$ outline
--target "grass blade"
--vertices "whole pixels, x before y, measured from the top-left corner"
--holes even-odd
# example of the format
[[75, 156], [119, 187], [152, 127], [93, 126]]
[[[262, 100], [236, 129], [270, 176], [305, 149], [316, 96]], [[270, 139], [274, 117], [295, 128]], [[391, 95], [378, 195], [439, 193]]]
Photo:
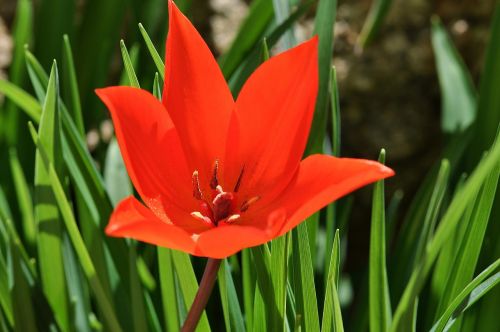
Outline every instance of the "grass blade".
[[29, 94], [22, 89], [18, 87], [14, 84], [0, 78], [0, 92], [13, 102], [19, 107], [29, 116], [37, 123], [40, 121], [40, 116], [42, 109], [38, 101]]
[[40, 153], [41, 159], [48, 171], [48, 175], [54, 196], [56, 200], [67, 231], [84, 272], [88, 280], [96, 298], [97, 302], [101, 309], [108, 326], [111, 331], [122, 331], [114, 312], [112, 303], [107, 296], [96, 272], [94, 265], [86, 248], [80, 233], [69, 202], [66, 197], [64, 190], [53, 165], [48, 157], [43, 144], [40, 140], [32, 124], [29, 123], [30, 132], [37, 147]]
[[[288, 17], [290, 12], [290, 5], [291, 7], [290, 1], [286, 0], [273, 0], [272, 2], [274, 7], [275, 19], [278, 25], [285, 21], [286, 17]], [[293, 29], [288, 29], [281, 38], [278, 47], [281, 52], [292, 47], [296, 44], [296, 42]]]
[[14, 317], [14, 331], [19, 332], [33, 332], [37, 331], [33, 305], [30, 292], [29, 285], [22, 270], [20, 254], [18, 246], [11, 242], [10, 249], [11, 256], [13, 281], [12, 298]]
[[[373, 196], [370, 239], [369, 274], [369, 303], [370, 331], [379, 332], [387, 331], [391, 323], [391, 308], [386, 266], [385, 209], [384, 181], [382, 180], [375, 183]], [[382, 149], [379, 156], [379, 162], [385, 164], [385, 150]]]
[[286, 326], [285, 324], [286, 320], [286, 295], [287, 280], [289, 249], [289, 242], [290, 234], [287, 234], [272, 240], [271, 263], [270, 267], [272, 272], [271, 276], [273, 285], [273, 289], [276, 299], [277, 311], [277, 315], [273, 317], [271, 328], [274, 331], [284, 331]]
[[297, 312], [303, 316], [303, 326], [305, 331], [320, 331], [315, 285], [314, 282], [313, 267], [310, 248], [309, 245], [309, 238], [307, 230], [307, 226], [303, 221], [293, 232], [294, 237], [293, 246], [294, 266], [297, 270], [296, 274], [298, 277], [295, 282], [299, 289], [295, 292], [297, 303]]
[[336, 14], [337, 0], [320, 0], [318, 4], [314, 25], [314, 34], [317, 34], [319, 38], [318, 52], [319, 60], [318, 58], [319, 80], [318, 93], [316, 101], [316, 107], [313, 120], [311, 127], [311, 134], [309, 138], [307, 150], [308, 154], [314, 153], [322, 151], [324, 137], [326, 133], [329, 97], [330, 93], [329, 87], [330, 83], [330, 71], [333, 48], [333, 33]]
[[226, 331], [245, 331], [245, 327], [243, 318], [234, 283], [229, 265], [227, 259], [224, 259], [218, 272], [218, 281], [220, 294], [223, 308], [224, 318], [226, 326]]
[[64, 76], [63, 80], [67, 83], [63, 85], [63, 90], [64, 100], [69, 103], [69, 109], [73, 120], [82, 137], [85, 135], [85, 131], [80, 98], [74, 63], [72, 51], [68, 35], [63, 35], [63, 41], [64, 45], [63, 52], [63, 72]]
[[[198, 283], [190, 260], [190, 256], [182, 252], [172, 250], [172, 256], [175, 268], [182, 293], [184, 299], [185, 307], [188, 311], [193, 302], [197, 292], [198, 288]], [[198, 328], [202, 331], [210, 331], [210, 327], [208, 321], [207, 316], [204, 311], [198, 324]], [[183, 317], [182, 321], [185, 319]]]
[[500, 60], [500, 43], [497, 42], [500, 40], [500, 3], [497, 2], [492, 21], [490, 31], [490, 40], [486, 52], [485, 64], [481, 78], [479, 90], [479, 97], [474, 136], [467, 157], [473, 166], [481, 158], [482, 154], [493, 142], [497, 133], [500, 122], [500, 95], [497, 88], [500, 86]]
[[[245, 61], [231, 77], [229, 80], [229, 86], [234, 96], [237, 96], [243, 85], [249, 77], [262, 62], [261, 53], [262, 55], [262, 43], [259, 43], [251, 52]], [[283, 23], [279, 25], [265, 37], [268, 48], [272, 48], [276, 44], [281, 36], [301, 17], [305, 14], [311, 5], [311, 2], [307, 2], [300, 5]]]
[[495, 197], [500, 171], [500, 163], [495, 170], [490, 174], [479, 194], [471, 216], [468, 223], [454, 262], [448, 278], [446, 286], [440, 299], [440, 304], [436, 316], [442, 313], [453, 297], [459, 293], [473, 277], [479, 257], [493, 204]]
[[140, 88], [140, 85], [134, 70], [134, 67], [125, 44], [123, 40], [120, 40], [120, 46], [122, 57], [126, 72], [128, 77], [130, 86], [138, 88]]
[[114, 207], [124, 198], [133, 194], [133, 188], [123, 161], [117, 141], [114, 138], [109, 144], [106, 155], [104, 173], [104, 182], [109, 196]]
[[141, 23], [139, 23], [139, 29], [148, 49], [149, 52], [156, 66], [158, 72], [163, 80], [164, 80], [164, 76], [165, 66], [159, 54], [149, 36], [145, 29]]
[[427, 209], [419, 239], [417, 244], [415, 253], [414, 264], [420, 261], [424, 252], [425, 247], [432, 237], [438, 216], [445, 192], [446, 192], [450, 169], [449, 163], [446, 159], [441, 162], [440, 170], [439, 169], [436, 181]]
[[325, 298], [323, 310], [323, 313], [321, 329], [322, 332], [343, 332], [343, 326], [340, 304], [338, 296], [338, 289], [340, 273], [340, 239], [339, 230], [337, 229], [335, 233], [332, 247], [332, 251], [329, 257], [331, 258], [327, 273]]
[[367, 46], [372, 40], [378, 32], [392, 4], [392, 0], [374, 0], [362, 29], [362, 30], [359, 36], [358, 43], [363, 48]]
[[439, 81], [441, 89], [442, 107], [442, 115], [441, 126], [443, 131], [449, 133], [462, 130], [466, 128], [474, 121], [476, 109], [476, 95], [471, 78], [464, 64], [446, 31], [438, 17], [433, 17], [432, 22], [432, 43], [434, 51]]
[[175, 275], [171, 249], [159, 247], [157, 248], [158, 254], [158, 261], [160, 282], [162, 301], [163, 312], [165, 321], [166, 331], [171, 332], [177, 332], [180, 326], [179, 317], [179, 313], [176, 300], [178, 296], [175, 283]]
[[27, 245], [31, 248], [36, 248], [36, 223], [34, 217], [32, 198], [30, 193], [30, 189], [17, 155], [17, 151], [11, 148], [10, 155], [10, 165], [16, 191], [17, 199], [21, 212], [23, 224], [24, 239]]
[[[35, 166], [35, 218], [38, 230], [37, 246], [42, 286], [45, 295], [54, 313], [60, 328], [64, 330], [69, 329], [69, 305], [65, 277], [62, 249], [62, 235], [61, 222], [56, 200], [53, 193], [50, 189], [50, 181], [47, 168], [43, 161], [39, 151], [37, 151]], [[52, 67], [38, 133], [40, 142], [49, 147], [46, 152], [48, 160], [53, 164], [57, 173], [61, 173], [61, 152], [60, 127], [58, 96], [58, 86], [57, 67], [55, 63]]]
[[262, 37], [273, 16], [273, 6], [271, 1], [267, 0], [254, 0], [251, 4], [249, 11], [244, 22], [240, 25], [239, 30], [228, 51], [220, 57], [219, 64], [224, 75], [228, 80], [242, 62], [242, 61], [255, 46]]
[[413, 273], [394, 314], [394, 319], [391, 327], [391, 331], [399, 331], [404, 322], [405, 318], [408, 313], [422, 287], [435, 260], [447, 238], [451, 236], [467, 206], [477, 193], [487, 177], [499, 163], [500, 159], [500, 140], [496, 140], [490, 151], [474, 171], [461, 189], [454, 197], [446, 212], [442, 218], [440, 223], [431, 242], [427, 245], [425, 254]]
[[475, 278], [460, 292], [450, 304], [446, 310], [436, 323], [431, 330], [431, 332], [437, 332], [446, 331], [450, 329], [460, 315], [477, 301], [497, 284], [500, 282], [500, 272], [495, 273], [493, 276], [489, 277], [493, 272], [497, 270], [500, 265], [500, 259], [498, 259]]
[[130, 282], [130, 286], [131, 302], [130, 309], [132, 313], [132, 318], [134, 329], [134, 331], [147, 331], [147, 324], [145, 308], [144, 303], [143, 292], [138, 273], [137, 268], [137, 255], [136, 250], [135, 243], [132, 243], [129, 247], [129, 264], [130, 270], [129, 274]]

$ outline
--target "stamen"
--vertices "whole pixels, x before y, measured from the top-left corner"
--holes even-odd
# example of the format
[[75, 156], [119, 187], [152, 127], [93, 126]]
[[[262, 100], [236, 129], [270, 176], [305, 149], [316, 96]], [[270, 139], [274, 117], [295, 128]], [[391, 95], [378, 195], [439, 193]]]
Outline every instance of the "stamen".
[[218, 185], [217, 185], [215, 189], [218, 195], [219, 194], [220, 194], [224, 192], [222, 186]]
[[215, 190], [218, 185], [218, 172], [219, 162], [216, 158], [213, 170], [213, 174], [210, 183], [210, 187]]
[[232, 223], [236, 222], [241, 216], [240, 214], [234, 214], [230, 216], [226, 219], [226, 221], [225, 222], [229, 224]]
[[239, 175], [235, 186], [233, 191], [236, 192], [238, 192], [241, 182], [243, 174], [244, 174], [244, 166], [241, 170], [240, 174]]
[[196, 212], [192, 212], [191, 215], [193, 217], [199, 221], [200, 221], [212, 227], [214, 227], [215, 226], [211, 219], [208, 217], [204, 216], [201, 212], [195, 211]]
[[193, 191], [193, 195], [197, 200], [201, 200], [202, 198], [202, 193], [200, 188], [198, 171], [194, 171], [192, 177]]
[[247, 200], [241, 205], [240, 210], [242, 212], [243, 212], [247, 211], [250, 206], [251, 205], [260, 199], [260, 196], [256, 196]]

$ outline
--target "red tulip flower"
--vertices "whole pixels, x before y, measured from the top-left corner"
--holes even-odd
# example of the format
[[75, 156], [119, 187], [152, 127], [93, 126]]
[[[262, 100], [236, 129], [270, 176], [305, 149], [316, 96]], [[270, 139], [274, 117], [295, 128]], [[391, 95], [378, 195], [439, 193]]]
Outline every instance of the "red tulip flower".
[[117, 206], [106, 229], [108, 236], [128, 237], [156, 245], [184, 251], [194, 255], [215, 258], [224, 258], [245, 248], [260, 245], [284, 234], [324, 206], [362, 186], [393, 175], [393, 171], [377, 162], [359, 159], [336, 158], [328, 155], [312, 155], [302, 160], [314, 112], [318, 86], [318, 38], [314, 37], [296, 47], [271, 58], [263, 64], [251, 75], [235, 101], [211, 52], [191, 23], [170, 0], [169, 5], [169, 31], [166, 48], [165, 83], [161, 102], [145, 90], [128, 87], [113, 87], [97, 90], [97, 94], [107, 106], [111, 114], [120, 148], [130, 177], [141, 198], [143, 203], [133, 197], [126, 198]]

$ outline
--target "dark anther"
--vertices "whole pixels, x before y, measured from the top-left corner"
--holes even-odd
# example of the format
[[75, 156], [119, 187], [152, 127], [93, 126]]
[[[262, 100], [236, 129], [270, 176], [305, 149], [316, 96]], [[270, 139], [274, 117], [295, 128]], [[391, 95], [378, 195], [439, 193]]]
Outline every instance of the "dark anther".
[[202, 193], [200, 187], [199, 180], [198, 171], [194, 171], [192, 177], [193, 191], [193, 195], [197, 200], [201, 200], [202, 198]]
[[260, 199], [260, 198], [258, 195], [247, 200], [241, 205], [240, 210], [242, 212], [243, 212], [247, 211], [250, 206], [251, 205]]
[[233, 191], [236, 192], [238, 192], [244, 172], [244, 166], [241, 170], [241, 171], [239, 175], [235, 186]]
[[218, 170], [219, 164], [218, 160], [216, 160], [214, 166], [213, 170], [213, 174], [210, 183], [210, 187], [214, 190], [215, 190], [219, 183], [218, 182]]

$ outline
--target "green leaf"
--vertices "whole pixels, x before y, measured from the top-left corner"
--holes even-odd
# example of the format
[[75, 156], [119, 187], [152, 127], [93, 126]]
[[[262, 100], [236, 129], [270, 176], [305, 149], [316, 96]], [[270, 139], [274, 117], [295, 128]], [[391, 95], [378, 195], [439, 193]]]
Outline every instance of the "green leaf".
[[[339, 157], [340, 155], [340, 108], [336, 72], [335, 66], [330, 69], [330, 100], [332, 120], [331, 145], [332, 155]], [[326, 269], [330, 264], [331, 256], [335, 233], [335, 227], [338, 227], [337, 222], [337, 204], [334, 202], [327, 207], [326, 228], [326, 236], [325, 255], [324, 268]], [[324, 273], [325, 279], [325, 286], [327, 282], [328, 273]]]
[[[198, 290], [198, 283], [190, 259], [189, 255], [185, 254], [185, 253], [173, 250], [172, 252], [172, 256], [176, 272], [186, 307], [186, 310], [190, 308], [193, 302], [195, 297]], [[207, 316], [204, 311], [198, 324], [198, 328], [202, 331], [210, 331], [210, 327], [208, 321]]]
[[20, 163], [15, 149], [10, 149], [10, 165], [16, 191], [16, 196], [22, 216], [24, 239], [30, 248], [36, 248], [36, 223], [34, 217], [33, 204], [29, 186]]
[[62, 87], [64, 98], [69, 104], [69, 111], [74, 122], [82, 137], [85, 135], [85, 131], [82, 112], [76, 72], [69, 37], [65, 34], [63, 37], [64, 46], [63, 51], [63, 80], [65, 83]]
[[483, 242], [495, 196], [500, 172], [500, 164], [498, 164], [495, 170], [492, 171], [485, 182], [479, 194], [473, 209], [471, 216], [463, 226], [465, 229], [464, 234], [448, 277], [446, 286], [442, 294], [439, 307], [436, 313], [436, 317], [443, 312], [453, 297], [459, 293], [468, 282], [470, 282], [474, 274]]
[[444, 159], [441, 163], [440, 169], [439, 169], [436, 181], [429, 203], [426, 208], [427, 209], [421, 230], [416, 249], [414, 260], [415, 264], [420, 261], [426, 246], [432, 238], [440, 209], [447, 187], [450, 169], [448, 160]]
[[131, 60], [127, 49], [123, 40], [120, 40], [120, 47], [123, 61], [125, 68], [129, 81], [130, 86], [138, 88], [140, 88], [140, 85], [134, 70], [134, 67]]
[[158, 72], [163, 80], [164, 80], [164, 76], [165, 66], [159, 54], [150, 38], [148, 34], [141, 23], [139, 23], [139, 29], [148, 49], [149, 52], [156, 66]]
[[226, 328], [226, 331], [245, 331], [245, 327], [243, 318], [234, 283], [231, 272], [231, 268], [226, 258], [224, 259], [221, 264], [218, 274], [218, 281]]
[[378, 32], [392, 4], [392, 0], [373, 0], [373, 2], [361, 32], [358, 39], [358, 44], [362, 47], [366, 47], [372, 40]]
[[277, 311], [277, 315], [273, 317], [271, 328], [274, 331], [284, 331], [286, 326], [285, 324], [286, 320], [286, 300], [287, 292], [286, 294], [287, 281], [290, 233], [287, 234], [273, 240], [271, 245], [272, 249], [271, 254], [271, 263], [270, 267], [272, 272], [271, 276], [273, 285], [273, 289], [276, 299]]
[[[379, 332], [387, 331], [391, 323], [391, 308], [388, 282], [386, 266], [385, 209], [384, 180], [375, 183], [373, 195], [370, 240], [369, 273], [369, 297], [370, 331]], [[379, 163], [385, 163], [385, 150], [382, 149], [379, 156]]]
[[243, 306], [245, 315], [246, 331], [253, 331], [253, 318], [254, 298], [256, 282], [255, 272], [255, 268], [252, 264], [251, 255], [251, 251], [256, 249], [244, 249], [241, 254], [242, 266], [242, 275], [243, 297]]
[[33, 332], [37, 331], [33, 305], [28, 282], [25, 278], [25, 276], [22, 270], [20, 254], [18, 246], [11, 242], [10, 250], [12, 266], [13, 286], [11, 291], [14, 317], [14, 331], [19, 332]]
[[[69, 305], [66, 285], [61, 241], [62, 237], [61, 222], [56, 200], [53, 193], [50, 189], [50, 181], [47, 168], [43, 161], [39, 151], [37, 151], [35, 166], [35, 218], [38, 230], [37, 244], [38, 252], [38, 261], [43, 291], [54, 313], [60, 328], [64, 330], [69, 328]], [[52, 67], [38, 133], [40, 142], [48, 148], [46, 152], [48, 160], [54, 165], [56, 172], [61, 173], [61, 152], [59, 106], [58, 101], [58, 77], [56, 63]]]
[[303, 317], [303, 326], [305, 331], [319, 331], [320, 329], [315, 286], [314, 281], [313, 266], [309, 244], [309, 238], [307, 229], [307, 225], [303, 222], [297, 226], [293, 233], [294, 240], [292, 241], [293, 245], [293, 255], [295, 274], [298, 278], [294, 281], [298, 288], [295, 292], [297, 303], [297, 313]]
[[177, 300], [178, 296], [175, 281], [175, 274], [172, 256], [172, 250], [167, 248], [157, 247], [159, 272], [161, 292], [163, 312], [165, 321], [166, 331], [171, 332], [177, 332], [180, 326], [179, 317], [179, 313], [177, 305]]
[[43, 162], [48, 174], [50, 185], [68, 233], [82, 268], [89, 282], [95, 296], [98, 304], [108, 325], [110, 330], [115, 331], [122, 331], [119, 323], [115, 315], [111, 301], [108, 297], [96, 272], [95, 267], [91, 259], [80, 233], [69, 202], [67, 198], [62, 185], [55, 170], [54, 166], [48, 157], [45, 146], [38, 136], [32, 124], [29, 123], [30, 132], [37, 147], [39, 152], [40, 158]]
[[[262, 52], [262, 43], [259, 43], [251, 52], [243, 63], [239, 67], [237, 71], [233, 74], [229, 80], [229, 86], [233, 95], [237, 96], [243, 85], [249, 77], [262, 62], [261, 56]], [[307, 2], [301, 4], [286, 20], [271, 31], [265, 38], [268, 47], [271, 48], [276, 44], [281, 36], [301, 17], [305, 14], [311, 5], [312, 2]]]
[[161, 87], [159, 79], [158, 72], [157, 73], [156, 71], [155, 76], [153, 83], [153, 94], [157, 99], [161, 101], [162, 97], [162, 94]]
[[474, 198], [487, 177], [499, 163], [500, 159], [500, 140], [496, 140], [490, 151], [487, 155], [476, 168], [464, 185], [454, 197], [446, 212], [442, 218], [433, 238], [426, 248], [426, 252], [413, 272], [411, 277], [395, 312], [391, 331], [399, 331], [404, 324], [407, 316], [416, 298], [423, 286], [430, 270], [445, 241], [451, 236], [467, 206]]
[[266, 329], [272, 325], [273, 317], [279, 316], [278, 312], [277, 312], [276, 297], [273, 287], [270, 266], [271, 256], [267, 244], [266, 244], [250, 249], [253, 260], [253, 268], [255, 272], [257, 283], [257, 287], [255, 287], [254, 302], [252, 331], [259, 331], [263, 328]]
[[251, 51], [255, 46], [263, 35], [273, 16], [273, 6], [271, 1], [267, 0], [254, 0], [251, 4], [249, 11], [243, 23], [240, 25], [239, 30], [228, 51], [220, 57], [219, 64], [226, 79], [230, 78], [242, 61]]
[[341, 128], [340, 105], [340, 100], [337, 82], [336, 68], [332, 67], [330, 71], [330, 100], [332, 119], [332, 128], [331, 137], [332, 151], [332, 155], [339, 157], [340, 156]]
[[[31, 1], [27, 0], [18, 1], [14, 20], [12, 28], [13, 45], [12, 60], [9, 67], [9, 79], [11, 83], [19, 87], [22, 86], [25, 80], [26, 72], [24, 66], [24, 45], [30, 42], [32, 35], [33, 10]], [[5, 133], [6, 138], [10, 144], [19, 144], [20, 137], [19, 124], [24, 121], [20, 116], [15, 104], [11, 103], [4, 103], [5, 108], [0, 115], [0, 131]]]
[[500, 86], [500, 61], [497, 60], [500, 58], [500, 45], [497, 40], [500, 40], [500, 3], [497, 1], [490, 29], [490, 40], [486, 52], [486, 57], [479, 88], [479, 94], [478, 107], [474, 131], [474, 136], [467, 157], [473, 164], [481, 158], [482, 152], [490, 146], [494, 140], [497, 133], [500, 122], [500, 95], [498, 92], [498, 86]]
[[493, 276], [489, 277], [493, 272], [497, 270], [500, 265], [500, 259], [498, 259], [475, 278], [460, 292], [450, 304], [446, 310], [436, 323], [431, 330], [431, 332], [435, 332], [448, 331], [456, 321], [460, 315], [464, 312], [497, 284], [500, 282], [500, 272], [496, 272]]
[[114, 206], [115, 206], [124, 198], [133, 194], [133, 189], [118, 145], [116, 139], [113, 139], [110, 143], [106, 155], [104, 173], [104, 181], [107, 192]]
[[332, 247], [332, 251], [330, 255], [330, 263], [327, 272], [326, 287], [321, 328], [322, 332], [344, 332], [340, 302], [338, 296], [338, 289], [340, 273], [340, 239], [339, 230], [337, 229], [335, 233]]
[[137, 257], [136, 248], [133, 242], [129, 247], [129, 265], [130, 269], [129, 273], [130, 283], [131, 304], [130, 309], [132, 314], [133, 326], [134, 326], [133, 331], [147, 331], [147, 323], [144, 303], [143, 292], [138, 273], [137, 268]]
[[69, 238], [66, 233], [63, 238], [63, 259], [65, 268], [65, 272], [68, 288], [68, 293], [72, 307], [72, 315], [71, 319], [72, 325], [77, 331], [90, 332], [91, 330], [88, 317], [91, 313], [91, 309], [90, 298], [87, 285], [84, 278], [83, 273], [74, 252]]
[[336, 15], [337, 0], [320, 0], [318, 4], [314, 25], [314, 34], [317, 34], [319, 39], [318, 50], [318, 58], [319, 80], [318, 93], [316, 101], [316, 106], [313, 121], [311, 127], [311, 133], [307, 147], [307, 154], [322, 152], [324, 137], [326, 133], [328, 112], [328, 107], [330, 92], [329, 88], [330, 82], [330, 71], [333, 48], [333, 34]]
[[106, 83], [110, 66], [115, 50], [115, 41], [119, 39], [120, 34], [123, 30], [123, 23], [125, 15], [130, 5], [129, 1], [124, 2], [121, 0], [87, 0], [84, 7], [80, 11], [81, 19], [79, 29], [78, 42], [75, 51], [75, 62], [77, 71], [77, 75], [84, 109], [87, 110], [86, 115], [86, 119], [87, 123], [93, 122], [104, 117], [104, 113], [97, 106], [97, 98], [95, 98], [94, 89], [102, 86]]
[[[5, 315], [5, 319], [11, 328], [14, 324], [14, 319], [13, 306], [11, 296], [11, 290], [9, 286], [9, 280], [10, 274], [8, 270], [6, 262], [3, 254], [0, 254], [0, 306], [2, 310], [0, 310]], [[3, 225], [0, 221], [0, 227]], [[4, 230], [0, 228], [2, 232]]]
[[0, 78], [0, 92], [8, 98], [24, 111], [25, 111], [27, 115], [31, 117], [37, 124], [40, 120], [40, 116], [42, 109], [38, 101], [26, 92], [14, 84]]
[[462, 130], [468, 127], [474, 121], [476, 110], [476, 96], [473, 84], [470, 76], [461, 58], [440, 21], [438, 17], [433, 17], [432, 22], [432, 43], [434, 51], [439, 81], [441, 89], [442, 107], [442, 113], [441, 126], [443, 131], [449, 133]]

